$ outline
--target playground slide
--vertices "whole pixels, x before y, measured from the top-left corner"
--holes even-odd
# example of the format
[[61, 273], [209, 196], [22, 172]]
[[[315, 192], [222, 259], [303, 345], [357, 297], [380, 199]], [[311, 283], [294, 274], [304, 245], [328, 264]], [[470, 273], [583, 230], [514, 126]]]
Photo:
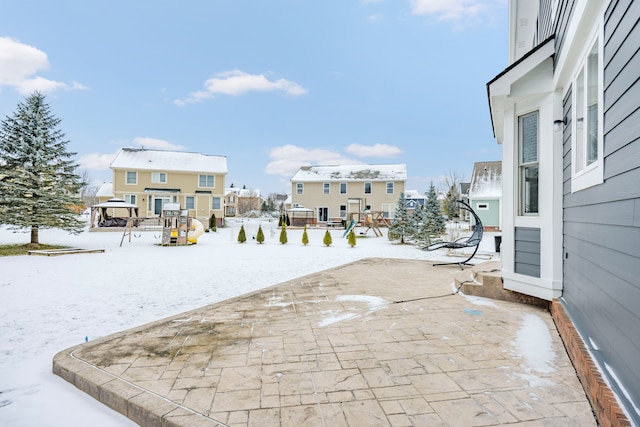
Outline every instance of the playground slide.
[[197, 243], [197, 239], [204, 233], [204, 227], [202, 223], [198, 220], [194, 218], [191, 221], [191, 228], [187, 236], [187, 240], [188, 242], [193, 244]]
[[347, 238], [351, 230], [356, 226], [357, 222], [358, 221], [352, 220], [346, 228], [344, 233], [342, 237]]

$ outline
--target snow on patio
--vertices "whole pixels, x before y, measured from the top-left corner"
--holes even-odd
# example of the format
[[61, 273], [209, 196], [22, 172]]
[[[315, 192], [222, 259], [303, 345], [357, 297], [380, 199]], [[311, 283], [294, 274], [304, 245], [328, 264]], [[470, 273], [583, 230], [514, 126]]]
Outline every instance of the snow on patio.
[[[195, 246], [162, 247], [152, 231], [120, 244], [122, 232], [84, 232], [77, 236], [56, 230], [40, 230], [40, 242], [90, 249], [105, 249], [105, 253], [68, 255], [53, 257], [25, 256], [0, 258], [0, 302], [0, 333], [2, 337], [0, 352], [0, 423], [4, 426], [81, 426], [136, 425], [131, 421], [113, 411], [51, 373], [52, 356], [63, 349], [110, 334], [312, 273], [361, 259], [375, 257], [413, 259], [453, 260], [444, 251], [426, 252], [409, 245], [394, 244], [386, 238], [367, 237], [358, 239], [356, 247], [352, 249], [342, 236], [343, 230], [331, 230], [333, 245], [326, 248], [322, 242], [325, 228], [308, 229], [310, 244], [304, 247], [301, 242], [302, 230], [288, 229], [288, 244], [281, 246], [275, 222], [262, 221], [266, 242], [259, 246], [253, 239], [260, 220], [244, 221], [249, 241], [241, 245], [236, 242], [239, 224], [203, 235]], [[28, 243], [29, 235], [0, 229], [0, 244]], [[357, 296], [344, 296], [345, 302], [368, 306], [370, 311], [383, 308], [386, 301], [363, 300]], [[487, 232], [479, 251], [494, 253], [493, 235]], [[329, 315], [325, 321], [335, 320]]]

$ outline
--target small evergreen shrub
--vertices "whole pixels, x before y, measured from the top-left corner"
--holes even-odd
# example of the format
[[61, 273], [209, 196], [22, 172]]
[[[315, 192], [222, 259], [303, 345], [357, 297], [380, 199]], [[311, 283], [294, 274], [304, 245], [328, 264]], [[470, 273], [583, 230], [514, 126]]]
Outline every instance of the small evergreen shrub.
[[306, 224], [305, 223], [302, 238], [302, 244], [306, 246], [309, 242], [308, 237]]
[[323, 242], [328, 248], [332, 243], [332, 238], [330, 233], [327, 229], [323, 238]]
[[257, 240], [258, 244], [262, 244], [264, 242], [265, 238], [264, 234], [262, 230], [261, 226], [259, 226], [256, 237], [256, 242]]
[[239, 232], [238, 237], [238, 241], [239, 243], [243, 243], [247, 241], [246, 236], [245, 230], [243, 225], [242, 225]]
[[[216, 232], [217, 230], [217, 223], [215, 213], [213, 213], [210, 219], [209, 223], [209, 227], [212, 231]], [[208, 231], [207, 229], [206, 231]]]
[[348, 241], [349, 245], [353, 248], [356, 244], [356, 236], [354, 231], [352, 227], [348, 235]]
[[282, 225], [280, 236], [279, 240], [281, 244], [285, 244], [288, 242], [286, 230], [286, 225]]

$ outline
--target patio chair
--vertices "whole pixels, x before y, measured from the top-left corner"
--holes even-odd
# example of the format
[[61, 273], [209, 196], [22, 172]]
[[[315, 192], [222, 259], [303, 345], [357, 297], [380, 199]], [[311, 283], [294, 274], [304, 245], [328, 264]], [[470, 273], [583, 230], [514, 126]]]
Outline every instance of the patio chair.
[[474, 248], [473, 253], [463, 261], [446, 263], [439, 263], [433, 264], [433, 266], [448, 265], [458, 265], [462, 270], [464, 265], [474, 265], [468, 263], [477, 253], [483, 234], [483, 225], [480, 219], [471, 207], [463, 201], [459, 200], [457, 202], [460, 206], [460, 208], [469, 212], [474, 217], [475, 225], [473, 232], [470, 236], [460, 238], [454, 241], [444, 241], [431, 244], [424, 249], [431, 251], [444, 248], [451, 249], [457, 249]]

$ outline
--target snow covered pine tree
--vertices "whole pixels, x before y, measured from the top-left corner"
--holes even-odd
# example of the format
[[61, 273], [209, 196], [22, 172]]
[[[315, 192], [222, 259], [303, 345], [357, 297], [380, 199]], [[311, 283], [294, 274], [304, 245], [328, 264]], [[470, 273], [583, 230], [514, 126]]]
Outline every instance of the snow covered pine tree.
[[406, 204], [406, 199], [404, 193], [401, 192], [396, 206], [395, 215], [391, 222], [388, 232], [388, 238], [391, 240], [399, 240], [403, 244], [415, 234], [415, 226], [413, 222], [413, 218], [409, 215]]
[[0, 127], [0, 223], [8, 225], [12, 230], [31, 229], [31, 244], [39, 244], [38, 229], [56, 228], [79, 234], [85, 225], [78, 217], [76, 209], [82, 203], [78, 195], [83, 185], [80, 178], [76, 173], [77, 166], [71, 158], [77, 153], [68, 152], [66, 147], [68, 143], [63, 132], [58, 127], [61, 121], [52, 114], [44, 96], [40, 92], [35, 92], [18, 105], [14, 114], [1, 122]]

